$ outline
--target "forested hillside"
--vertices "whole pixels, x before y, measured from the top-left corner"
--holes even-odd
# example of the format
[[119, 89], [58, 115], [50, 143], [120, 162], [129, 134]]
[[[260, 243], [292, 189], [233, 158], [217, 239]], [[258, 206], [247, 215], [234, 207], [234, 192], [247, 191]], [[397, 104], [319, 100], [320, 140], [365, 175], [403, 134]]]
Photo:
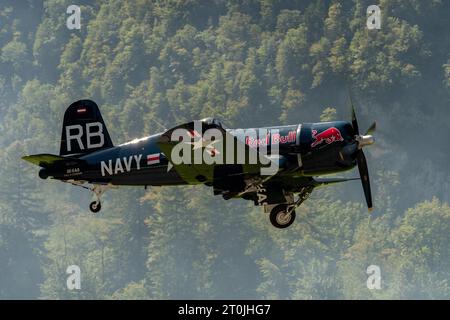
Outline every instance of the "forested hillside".
[[[311, 299], [450, 298], [450, 124], [450, 2], [442, 0], [382, 0], [378, 1], [286, 0], [203, 1], [199, 0], [22, 1], [0, 0], [0, 298], [83, 299], [244, 298]], [[229, 127], [251, 127], [350, 118], [347, 87], [351, 87], [361, 125], [365, 129], [374, 119], [378, 122], [377, 145], [367, 151], [376, 209], [368, 215], [359, 182], [349, 182], [315, 191], [298, 211], [296, 223], [285, 231], [273, 228], [262, 210], [243, 200], [224, 201], [205, 186], [166, 188], [121, 188], [107, 191], [100, 214], [94, 215], [88, 210], [89, 191], [56, 181], [40, 180], [34, 167], [19, 158], [27, 153], [58, 153], [63, 113], [71, 102], [88, 97], [98, 103], [115, 144], [158, 132], [186, 121], [214, 115]], [[368, 30], [366, 9], [371, 4], [380, 5], [382, 17], [381, 30]], [[66, 28], [67, 7], [73, 3], [81, 6], [81, 30]], [[66, 269], [70, 264], [81, 267], [81, 290], [68, 290]], [[380, 291], [367, 289], [367, 266], [380, 266], [382, 282]]]

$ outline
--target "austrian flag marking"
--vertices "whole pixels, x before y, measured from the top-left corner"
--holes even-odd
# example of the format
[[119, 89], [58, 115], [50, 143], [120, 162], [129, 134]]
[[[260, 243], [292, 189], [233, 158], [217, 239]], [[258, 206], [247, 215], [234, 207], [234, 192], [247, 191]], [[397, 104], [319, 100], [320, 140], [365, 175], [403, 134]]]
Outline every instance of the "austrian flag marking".
[[160, 163], [160, 153], [155, 153], [157, 154], [153, 154], [147, 155], [147, 165], [151, 165]]

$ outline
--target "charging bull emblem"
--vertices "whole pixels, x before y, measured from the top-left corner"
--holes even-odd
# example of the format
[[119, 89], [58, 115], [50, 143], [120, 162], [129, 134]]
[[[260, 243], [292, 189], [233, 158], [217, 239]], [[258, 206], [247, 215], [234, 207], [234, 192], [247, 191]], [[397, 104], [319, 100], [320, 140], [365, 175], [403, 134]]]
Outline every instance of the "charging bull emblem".
[[331, 127], [317, 134], [317, 130], [312, 130], [312, 137], [315, 141], [311, 144], [311, 147], [314, 147], [324, 142], [328, 145], [334, 142], [338, 141], [342, 141], [344, 140], [342, 136], [340, 131], [336, 128], [335, 127]]

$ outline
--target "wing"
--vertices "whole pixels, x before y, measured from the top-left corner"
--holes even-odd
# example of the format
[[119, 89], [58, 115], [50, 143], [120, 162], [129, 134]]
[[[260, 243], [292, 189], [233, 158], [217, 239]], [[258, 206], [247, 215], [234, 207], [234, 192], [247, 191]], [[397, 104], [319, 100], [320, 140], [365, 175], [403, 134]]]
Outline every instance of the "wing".
[[177, 126], [163, 133], [158, 142], [160, 148], [180, 176], [187, 182], [191, 184], [204, 183], [215, 186], [215, 190], [233, 183], [245, 188], [246, 180], [260, 176], [262, 168], [270, 166], [271, 159], [245, 144], [227, 131], [212, 119], [194, 121]]
[[306, 191], [310, 194], [314, 189], [332, 184], [355, 180], [359, 180], [359, 178], [329, 178], [313, 177], [299, 176], [295, 177], [283, 175], [276, 176], [276, 177], [253, 187], [247, 190], [234, 194], [233, 197], [240, 198], [253, 201], [255, 205], [269, 205], [283, 203], [288, 203], [293, 201], [293, 194], [297, 193], [301, 194]]
[[315, 188], [325, 186], [342, 182], [357, 180], [360, 180], [360, 178], [327, 178], [315, 177], [317, 178], [313, 178], [313, 183]]

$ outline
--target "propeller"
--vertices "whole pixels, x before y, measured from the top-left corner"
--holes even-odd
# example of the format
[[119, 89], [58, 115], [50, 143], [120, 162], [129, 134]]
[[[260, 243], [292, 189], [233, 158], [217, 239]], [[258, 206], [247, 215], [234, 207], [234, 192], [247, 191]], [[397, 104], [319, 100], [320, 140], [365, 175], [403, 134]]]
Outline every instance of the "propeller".
[[373, 208], [371, 191], [370, 182], [367, 164], [366, 159], [364, 153], [361, 148], [357, 151], [356, 158], [361, 180], [364, 193], [367, 205], [369, 211], [372, 211]]
[[351, 118], [352, 125], [354, 132], [355, 135], [359, 135], [359, 128], [356, 116], [355, 108], [354, 107], [352, 97], [349, 91], [349, 97], [352, 114], [352, 120]]
[[355, 136], [358, 146], [356, 153], [356, 159], [362, 185], [367, 205], [369, 212], [372, 211], [373, 207], [371, 189], [367, 163], [366, 158], [363, 151], [363, 147], [374, 143], [374, 139], [371, 134], [375, 131], [376, 127], [376, 122], [373, 123], [368, 129], [364, 135], [360, 135], [358, 123], [355, 110], [350, 92], [349, 93], [352, 116], [351, 121]]

